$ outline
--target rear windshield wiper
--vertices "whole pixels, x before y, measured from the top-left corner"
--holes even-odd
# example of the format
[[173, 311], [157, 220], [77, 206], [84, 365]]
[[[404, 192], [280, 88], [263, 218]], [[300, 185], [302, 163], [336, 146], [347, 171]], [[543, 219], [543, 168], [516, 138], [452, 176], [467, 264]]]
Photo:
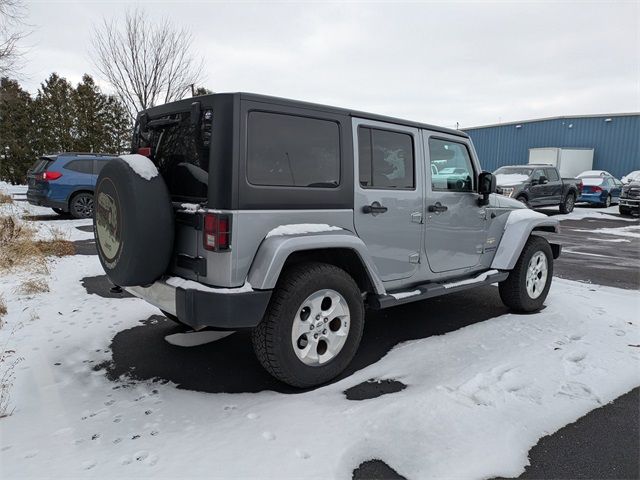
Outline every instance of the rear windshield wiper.
[[145, 126], [147, 130], [154, 129], [161, 129], [178, 124], [182, 121], [179, 119], [164, 119], [160, 119], [152, 120], [148, 122]]

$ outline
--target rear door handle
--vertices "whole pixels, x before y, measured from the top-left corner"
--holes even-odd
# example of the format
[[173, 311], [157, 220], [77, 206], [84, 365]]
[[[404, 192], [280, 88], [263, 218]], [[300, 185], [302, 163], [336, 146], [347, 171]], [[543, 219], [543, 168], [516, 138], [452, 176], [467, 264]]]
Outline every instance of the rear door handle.
[[436, 204], [428, 206], [428, 210], [429, 212], [433, 212], [437, 214], [448, 210], [448, 206], [443, 205], [439, 202], [436, 202]]
[[371, 214], [376, 215], [380, 213], [384, 213], [387, 212], [388, 208], [381, 205], [379, 202], [375, 201], [370, 205], [366, 205], [362, 207], [362, 212], [366, 214]]

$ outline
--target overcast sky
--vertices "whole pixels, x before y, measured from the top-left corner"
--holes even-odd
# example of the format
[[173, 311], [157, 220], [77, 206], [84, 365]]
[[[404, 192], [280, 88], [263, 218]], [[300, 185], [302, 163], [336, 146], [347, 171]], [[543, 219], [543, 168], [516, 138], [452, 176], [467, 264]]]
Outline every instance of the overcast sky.
[[76, 83], [85, 71], [98, 77], [90, 59], [89, 46], [95, 26], [101, 19], [122, 16], [125, 9], [139, 4], [153, 21], [167, 17], [180, 26], [188, 26], [194, 34], [194, 54], [205, 58], [205, 86], [214, 91], [249, 91], [331, 104], [448, 126], [469, 126], [559, 115], [640, 111], [640, 1], [618, 2], [404, 2], [215, 2], [87, 1], [30, 1], [28, 22], [34, 26], [22, 83], [34, 94], [42, 80], [54, 71]]

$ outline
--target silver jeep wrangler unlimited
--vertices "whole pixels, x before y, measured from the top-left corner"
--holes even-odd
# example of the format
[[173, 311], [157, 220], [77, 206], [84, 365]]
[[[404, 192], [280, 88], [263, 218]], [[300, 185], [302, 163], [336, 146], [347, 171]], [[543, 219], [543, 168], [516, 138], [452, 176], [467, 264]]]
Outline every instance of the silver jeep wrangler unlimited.
[[170, 318], [197, 330], [207, 327], [220, 330], [251, 329], [255, 353], [266, 370], [283, 382], [302, 388], [321, 384], [339, 375], [354, 357], [362, 335], [366, 308], [385, 308], [498, 282], [501, 300], [514, 311], [529, 312], [540, 309], [548, 292], [560, 246], [549, 242], [537, 233], [558, 231], [558, 221], [525, 208], [520, 202], [494, 194], [495, 178], [481, 170], [470, 138], [461, 131], [339, 108], [244, 93], [207, 95], [152, 108], [137, 115], [132, 153], [110, 161], [100, 172], [96, 189], [95, 232], [100, 260], [111, 281], [161, 309]]

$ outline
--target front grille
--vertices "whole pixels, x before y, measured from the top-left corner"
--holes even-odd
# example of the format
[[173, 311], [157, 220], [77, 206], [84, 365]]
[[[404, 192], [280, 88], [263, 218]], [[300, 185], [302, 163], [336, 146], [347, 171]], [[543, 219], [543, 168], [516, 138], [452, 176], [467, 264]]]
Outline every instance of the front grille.
[[622, 195], [621, 196], [625, 198], [640, 198], [640, 188], [636, 187], [634, 187], [627, 190], [623, 189]]

